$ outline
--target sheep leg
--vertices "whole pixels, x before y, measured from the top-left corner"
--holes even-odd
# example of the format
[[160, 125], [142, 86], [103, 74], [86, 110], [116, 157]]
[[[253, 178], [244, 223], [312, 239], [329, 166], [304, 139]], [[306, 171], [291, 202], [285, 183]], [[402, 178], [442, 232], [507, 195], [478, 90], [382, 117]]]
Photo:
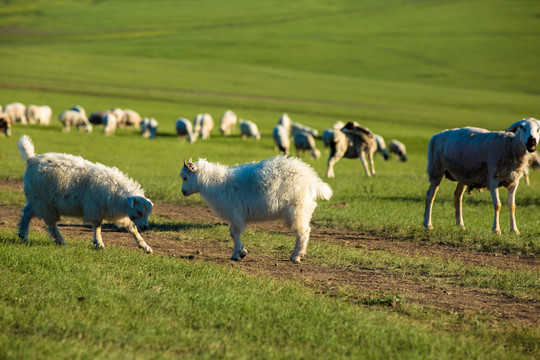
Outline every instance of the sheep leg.
[[21, 238], [22, 242], [27, 242], [28, 240], [29, 227], [31, 219], [35, 216], [33, 210], [29, 204], [27, 204], [23, 209], [23, 213], [20, 220], [18, 227], [19, 229], [18, 236]]
[[244, 247], [241, 241], [241, 235], [243, 231], [244, 230], [232, 225], [231, 224], [229, 228], [230, 234], [234, 242], [234, 250], [232, 256], [231, 255], [231, 260], [236, 261], [238, 261], [243, 258], [247, 255], [247, 251]]
[[63, 237], [60, 232], [56, 222], [55, 222], [51, 224], [46, 224], [48, 225], [47, 229], [49, 233], [54, 240], [58, 245], [66, 245], [66, 243]]
[[307, 228], [300, 229], [296, 231], [296, 240], [295, 247], [291, 255], [290, 260], [295, 263], [299, 263], [305, 255], [307, 249], [308, 241], [309, 243], [310, 228], [308, 225]]
[[501, 232], [499, 224], [499, 214], [501, 207], [501, 203], [499, 197], [499, 193], [498, 188], [496, 182], [490, 185], [490, 190], [492, 198], [492, 201], [494, 209], [494, 217], [492, 231], [496, 234], [501, 234]]
[[362, 151], [360, 153], [360, 158], [365, 171], [367, 177], [369, 177], [371, 176], [366, 159], [365, 153], [366, 152]]
[[344, 155], [344, 152], [338, 151], [340, 152], [331, 149], [330, 155], [328, 159], [327, 168], [327, 172], [326, 177], [329, 178], [333, 178], [335, 177], [334, 170], [334, 164], [338, 162]]
[[93, 224], [94, 236], [94, 241], [93, 241], [97, 249], [102, 249], [104, 248], [104, 244], [102, 240], [101, 231], [101, 223], [95, 223]]
[[375, 175], [374, 161], [373, 156], [373, 152], [368, 152], [368, 158], [370, 163], [371, 169], [371, 174], [374, 175]]
[[426, 193], [426, 200], [424, 218], [424, 227], [428, 230], [434, 229], [433, 228], [431, 220], [432, 208], [435, 197], [439, 188], [440, 180], [436, 181], [432, 181], [428, 190]]
[[460, 183], [459, 182], [454, 193], [455, 217], [456, 215], [456, 225], [460, 227], [461, 229], [465, 230], [465, 226], [463, 221], [462, 212], [462, 200], [466, 187], [464, 184]]
[[133, 236], [139, 248], [141, 248], [147, 253], [151, 253], [153, 252], [151, 248], [147, 245], [137, 229], [137, 227], [134, 223], [130, 221], [127, 225], [126, 228]]
[[515, 218], [515, 196], [517, 188], [519, 184], [520, 183], [516, 182], [508, 188], [508, 204], [510, 215], [510, 230], [516, 234], [520, 234], [519, 230], [518, 230]]

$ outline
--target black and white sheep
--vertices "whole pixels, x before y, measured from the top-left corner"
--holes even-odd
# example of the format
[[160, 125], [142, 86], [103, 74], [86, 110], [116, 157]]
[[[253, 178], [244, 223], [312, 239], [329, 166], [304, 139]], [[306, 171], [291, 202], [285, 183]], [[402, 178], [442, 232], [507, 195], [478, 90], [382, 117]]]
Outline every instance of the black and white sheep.
[[242, 139], [246, 139], [249, 137], [259, 140], [261, 137], [257, 125], [253, 122], [249, 120], [241, 120], [239, 121], [241, 134]]
[[300, 153], [304, 153], [305, 151], [309, 151], [314, 159], [319, 159], [321, 153], [316, 147], [315, 139], [311, 134], [304, 132], [294, 135], [293, 142], [296, 148], [297, 156], [300, 156]]
[[175, 126], [176, 132], [178, 136], [179, 141], [182, 141], [186, 136], [187, 138], [189, 143], [193, 143], [197, 140], [197, 136], [194, 134], [192, 124], [190, 121], [184, 118], [180, 117], [177, 121]]
[[388, 150], [387, 149], [384, 138], [381, 135], [375, 134], [374, 135], [377, 145], [377, 152], [378, 152], [383, 156], [384, 160], [388, 160], [389, 158]]
[[407, 161], [407, 153], [405, 145], [401, 142], [395, 139], [394, 139], [390, 141], [388, 145], [388, 149], [390, 153], [396, 154], [400, 161], [405, 162]]
[[275, 145], [275, 146], [282, 155], [289, 155], [290, 142], [288, 130], [287, 132], [286, 128], [282, 125], [279, 124], [274, 127], [273, 132], [273, 137]]
[[141, 132], [143, 137], [149, 139], [155, 139], [157, 135], [157, 131], [159, 124], [155, 118], [143, 118], [142, 122], [141, 123]]

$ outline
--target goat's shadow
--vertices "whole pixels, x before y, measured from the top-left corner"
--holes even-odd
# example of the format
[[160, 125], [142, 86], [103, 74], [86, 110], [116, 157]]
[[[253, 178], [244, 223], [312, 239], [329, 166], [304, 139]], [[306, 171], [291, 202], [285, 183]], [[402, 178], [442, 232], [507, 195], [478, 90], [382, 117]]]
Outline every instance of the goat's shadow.
[[157, 223], [150, 221], [149, 224], [149, 230], [151, 231], [170, 232], [174, 232], [190, 230], [195, 229], [208, 229], [213, 228], [217, 226], [225, 226], [228, 225], [220, 222], [204, 224], [192, 222], [181, 222], [161, 223]]

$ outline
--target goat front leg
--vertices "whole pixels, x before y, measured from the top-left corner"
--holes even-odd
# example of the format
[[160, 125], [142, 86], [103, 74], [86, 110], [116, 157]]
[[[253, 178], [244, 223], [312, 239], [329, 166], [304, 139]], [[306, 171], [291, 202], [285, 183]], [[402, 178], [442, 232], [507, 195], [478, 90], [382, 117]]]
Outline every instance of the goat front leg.
[[460, 183], [459, 182], [454, 193], [455, 217], [456, 215], [456, 225], [462, 229], [465, 230], [465, 226], [463, 221], [462, 212], [462, 200], [466, 187], [464, 184]]
[[137, 229], [137, 227], [133, 222], [129, 221], [126, 225], [126, 229], [134, 236], [135, 240], [137, 243], [138, 247], [143, 249], [146, 253], [152, 253], [153, 251], [145, 242], [141, 235], [140, 234]]
[[510, 231], [515, 233], [516, 234], [520, 234], [519, 229], [518, 231], [517, 224], [515, 218], [515, 196], [519, 183], [517, 182], [508, 187], [508, 204], [510, 215]]
[[93, 223], [94, 239], [93, 241], [97, 249], [102, 249], [104, 248], [104, 244], [102, 240], [101, 229], [102, 223], [100, 222], [95, 222], [97, 223]]
[[501, 207], [501, 203], [499, 198], [498, 183], [496, 180], [492, 180], [492, 182], [490, 185], [490, 189], [494, 211], [494, 217], [492, 231], [496, 234], [501, 234], [501, 232], [499, 224], [499, 215]]
[[236, 226], [230, 225], [229, 229], [230, 233], [230, 235], [232, 238], [234, 242], [234, 249], [233, 253], [231, 257], [231, 260], [238, 261], [242, 259], [247, 255], [247, 251], [244, 247], [241, 241], [241, 235], [244, 229]]

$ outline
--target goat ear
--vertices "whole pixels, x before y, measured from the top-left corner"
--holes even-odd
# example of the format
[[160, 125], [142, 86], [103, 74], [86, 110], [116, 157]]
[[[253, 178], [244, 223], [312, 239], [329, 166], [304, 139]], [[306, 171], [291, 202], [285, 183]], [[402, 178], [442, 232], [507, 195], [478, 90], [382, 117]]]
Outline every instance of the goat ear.
[[128, 197], [127, 202], [128, 200], [128, 206], [131, 208], [133, 208], [135, 205], [137, 201], [136, 197]]
[[509, 132], [516, 133], [518, 129], [522, 127], [525, 121], [526, 120], [521, 120], [511, 125], [506, 131], [507, 132]]

